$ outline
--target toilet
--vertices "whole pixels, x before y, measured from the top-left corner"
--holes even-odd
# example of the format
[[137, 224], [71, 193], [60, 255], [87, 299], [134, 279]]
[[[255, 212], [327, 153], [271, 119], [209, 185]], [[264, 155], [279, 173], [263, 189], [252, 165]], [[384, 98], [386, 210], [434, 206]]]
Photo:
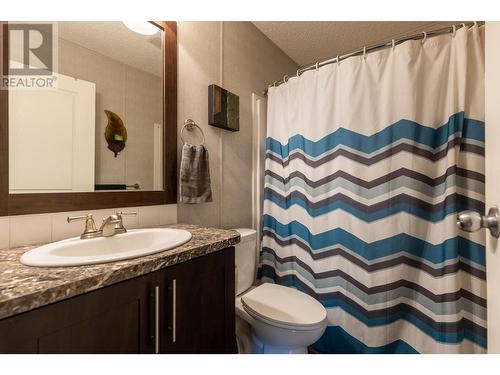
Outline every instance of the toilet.
[[235, 303], [236, 313], [236, 335], [239, 353], [286, 353], [307, 354], [307, 347], [319, 339], [325, 331], [327, 323], [327, 315], [326, 310], [318, 301], [306, 294], [295, 289], [271, 283], [265, 283], [254, 287], [258, 255], [256, 246], [257, 240], [256, 230], [250, 229], [235, 229], [241, 234], [241, 242], [235, 246], [236, 299]]

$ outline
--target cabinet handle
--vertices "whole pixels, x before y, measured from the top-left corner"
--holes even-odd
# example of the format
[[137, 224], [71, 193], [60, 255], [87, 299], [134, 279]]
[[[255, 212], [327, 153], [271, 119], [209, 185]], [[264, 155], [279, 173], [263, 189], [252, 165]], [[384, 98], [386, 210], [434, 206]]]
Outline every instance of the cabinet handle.
[[159, 286], [155, 286], [155, 353], [159, 353], [160, 351], [160, 288]]
[[173, 298], [172, 296], [173, 301], [172, 306], [172, 342], [175, 343], [176, 341], [176, 279], [173, 279], [172, 284], [172, 290]]

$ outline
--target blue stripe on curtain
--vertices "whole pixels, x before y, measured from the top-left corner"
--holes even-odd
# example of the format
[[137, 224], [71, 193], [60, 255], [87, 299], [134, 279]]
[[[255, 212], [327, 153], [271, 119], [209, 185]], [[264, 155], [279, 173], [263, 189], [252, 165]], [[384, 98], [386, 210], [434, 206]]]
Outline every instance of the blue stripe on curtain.
[[452, 115], [445, 124], [436, 129], [424, 126], [409, 120], [403, 119], [379, 132], [369, 136], [363, 135], [344, 128], [340, 128], [317, 141], [311, 141], [300, 135], [294, 135], [289, 139], [287, 144], [283, 145], [278, 141], [271, 138], [267, 138], [267, 150], [279, 155], [283, 158], [287, 158], [291, 151], [297, 149], [312, 157], [316, 157], [342, 145], [366, 153], [371, 153], [402, 139], [409, 140], [433, 148], [438, 148], [446, 144], [451, 136], [455, 136], [484, 143], [484, 122], [466, 118], [463, 111]]
[[[375, 354], [419, 354], [416, 350], [402, 340], [397, 340], [387, 345], [376, 347], [369, 347], [349, 334], [338, 326], [329, 326], [321, 339], [315, 344], [314, 348], [321, 353], [346, 354], [358, 353]], [[332, 342], [336, 342], [334, 346], [328, 344]]]
[[440, 244], [435, 245], [409, 235], [404, 232], [372, 243], [367, 243], [341, 228], [336, 228], [323, 233], [313, 235], [306, 227], [297, 221], [293, 221], [285, 225], [279, 222], [270, 215], [265, 214], [263, 218], [263, 231], [271, 230], [281, 238], [285, 239], [293, 236], [302, 239], [314, 253], [319, 253], [323, 250], [340, 245], [349, 249], [366, 259], [370, 260], [395, 254], [403, 251], [427, 260], [433, 263], [440, 263], [444, 261], [461, 257], [468, 259], [480, 265], [485, 265], [485, 250], [484, 246], [458, 236], [449, 239]]

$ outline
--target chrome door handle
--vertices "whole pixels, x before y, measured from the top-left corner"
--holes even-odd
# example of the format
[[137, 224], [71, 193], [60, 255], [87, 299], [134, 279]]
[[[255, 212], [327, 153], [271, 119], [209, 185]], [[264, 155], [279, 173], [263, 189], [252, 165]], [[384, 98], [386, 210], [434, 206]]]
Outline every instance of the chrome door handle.
[[172, 306], [172, 342], [175, 343], [176, 341], [176, 279], [173, 279], [172, 284], [172, 292], [173, 296], [172, 297], [173, 301]]
[[469, 232], [474, 232], [482, 228], [487, 228], [490, 230], [490, 234], [497, 239], [500, 235], [499, 220], [500, 220], [498, 207], [495, 206], [489, 209], [488, 215], [484, 216], [478, 212], [469, 210], [460, 212], [457, 216], [457, 224], [460, 229]]

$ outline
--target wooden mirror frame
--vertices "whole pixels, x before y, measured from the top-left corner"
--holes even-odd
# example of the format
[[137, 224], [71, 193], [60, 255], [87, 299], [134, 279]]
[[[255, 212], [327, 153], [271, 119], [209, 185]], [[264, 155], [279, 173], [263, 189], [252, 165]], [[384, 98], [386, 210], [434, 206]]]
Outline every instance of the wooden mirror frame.
[[[177, 26], [175, 21], [158, 21], [153, 23], [163, 31], [164, 71], [164, 104], [163, 108], [164, 138], [164, 172], [163, 191], [82, 192], [70, 193], [39, 193], [9, 194], [9, 136], [9, 113], [8, 90], [0, 90], [0, 216], [84, 210], [167, 204], [176, 203], [177, 199], [177, 49]], [[8, 43], [7, 22], [0, 22], [0, 56], [4, 67], [8, 67]]]

